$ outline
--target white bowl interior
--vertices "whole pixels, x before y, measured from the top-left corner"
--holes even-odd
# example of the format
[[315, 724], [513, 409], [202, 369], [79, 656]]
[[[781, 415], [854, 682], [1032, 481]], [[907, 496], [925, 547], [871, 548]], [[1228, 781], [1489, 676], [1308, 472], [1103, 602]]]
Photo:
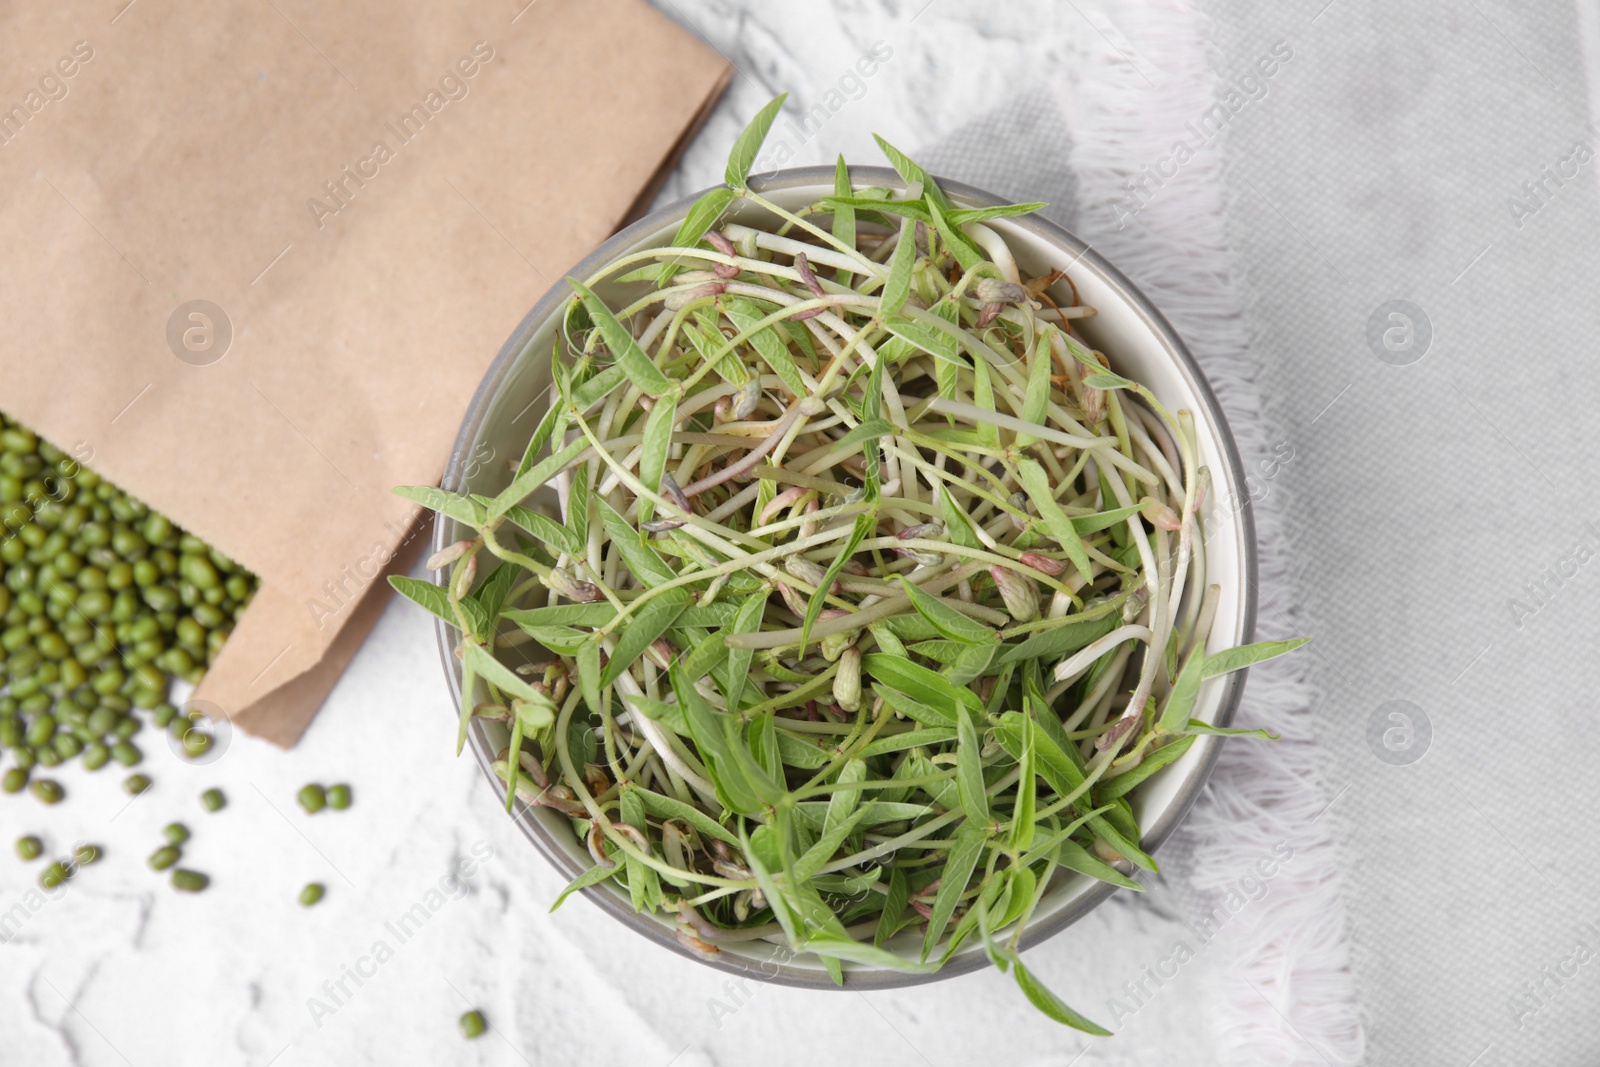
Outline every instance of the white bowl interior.
[[[1204, 531], [1205, 580], [1223, 589], [1210, 642], [1213, 650], [1249, 641], [1253, 618], [1250, 523], [1230, 441], [1202, 380], [1163, 322], [1125, 280], [1057, 229], [1025, 219], [990, 222], [1007, 240], [1026, 278], [1065, 267], [1085, 304], [1093, 305], [1099, 313], [1076, 324], [1089, 343], [1106, 354], [1115, 371], [1145, 384], [1169, 410], [1187, 409], [1194, 414], [1203, 464], [1210, 468], [1213, 484]], [[518, 353], [483, 408], [476, 434], [458, 442], [454, 489], [493, 495], [510, 480], [505, 459], [517, 460], [544, 410], [557, 316], [547, 313]], [[1130, 797], [1149, 845], [1165, 839], [1194, 798], [1212, 762], [1218, 738], [1202, 736], [1184, 756], [1137, 788]], [[757, 940], [722, 948], [729, 969], [795, 984], [832, 985], [815, 958], [795, 955], [785, 947]], [[1055, 931], [1109, 894], [1112, 887], [1081, 875], [1062, 872], [1034, 915], [1025, 944]], [[552, 859], [574, 876], [593, 863], [563, 817], [549, 809], [528, 807], [518, 802], [517, 818], [539, 824]], [[1231, 718], [1239, 677], [1205, 682], [1193, 716], [1212, 723]], [[831, 182], [785, 183], [781, 174], [763, 192], [773, 202], [794, 210], [832, 193]], [[612, 258], [670, 241], [686, 209], [685, 202], [614, 250]], [[482, 759], [508, 744], [508, 733], [502, 725], [475, 721], [473, 744]], [[888, 986], [917, 980], [909, 975], [847, 965], [852, 984]], [[961, 973], [982, 963], [983, 951], [976, 941], [952, 960], [941, 974]], [[920, 941], [914, 925], [888, 946], [914, 956]], [[675, 947], [671, 922], [663, 916], [638, 916], [659, 928], [658, 940]], [[629, 919], [633, 913], [625, 892], [607, 885], [590, 893], [609, 893]], [[866, 181], [893, 184], [891, 172], [863, 169]], [[951, 185], [953, 199], [980, 204], [990, 202]], [[615, 304], [624, 287], [600, 285], [597, 292]], [[441, 545], [458, 536], [444, 524], [435, 536]], [[739, 221], [758, 220], [758, 212], [743, 202]]]

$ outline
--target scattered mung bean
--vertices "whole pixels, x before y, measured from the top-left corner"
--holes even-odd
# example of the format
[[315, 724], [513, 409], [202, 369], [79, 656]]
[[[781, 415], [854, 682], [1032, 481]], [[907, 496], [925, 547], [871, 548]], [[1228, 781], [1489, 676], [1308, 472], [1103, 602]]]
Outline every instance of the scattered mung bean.
[[209, 885], [210, 880], [208, 876], [202, 873], [190, 870], [180, 869], [172, 871], [171, 882], [174, 889], [185, 892], [196, 893], [205, 890]]
[[301, 807], [309, 814], [314, 814], [322, 810], [327, 805], [327, 795], [323, 787], [314, 783], [303, 786], [298, 792], [296, 798]]

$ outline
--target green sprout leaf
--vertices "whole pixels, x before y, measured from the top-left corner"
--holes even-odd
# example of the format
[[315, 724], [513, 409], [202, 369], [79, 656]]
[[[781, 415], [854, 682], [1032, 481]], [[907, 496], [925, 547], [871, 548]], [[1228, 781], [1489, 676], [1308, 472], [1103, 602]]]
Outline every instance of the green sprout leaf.
[[553, 913], [574, 893], [599, 884], [617, 875], [622, 869], [616, 866], [606, 867], [597, 865], [585, 871], [566, 886], [554, 901], [549, 910]]
[[1111, 1032], [1078, 1013], [1071, 1008], [1041, 982], [1018, 959], [1014, 961], [1013, 970], [1017, 983], [1032, 1004], [1049, 1017], [1058, 1022], [1077, 1030], [1097, 1036], [1111, 1036]]
[[989, 221], [993, 219], [1014, 217], [1035, 212], [1049, 206], [1045, 201], [1028, 203], [980, 208], [957, 209], [948, 213], [949, 222], [953, 226], [964, 225], [968, 223]]
[[1191, 735], [1182, 737], [1148, 751], [1134, 769], [1102, 783], [1095, 789], [1097, 800], [1111, 800], [1125, 795], [1160, 769], [1181, 757], [1191, 746], [1195, 738]]
[[899, 315], [909, 296], [916, 251], [912, 220], [908, 218], [902, 221], [899, 240], [892, 256], [889, 276], [885, 284], [881, 299], [880, 314], [886, 321]]
[[925, 197], [932, 203], [947, 211], [953, 210], [954, 206], [927, 173], [922, 168], [880, 136], [874, 135], [875, 140], [892, 166], [908, 185], [917, 184], [921, 186]]
[[1251, 737], [1263, 740], [1275, 741], [1281, 738], [1264, 728], [1230, 728], [1218, 727], [1197, 719], [1190, 719], [1183, 730], [1183, 734], [1198, 735], [1210, 735], [1230, 737]]
[[1171, 690], [1159, 721], [1160, 730], [1174, 733], [1186, 724], [1197, 700], [1205, 658], [1201, 650], [1195, 650], [1182, 668]]
[[1073, 564], [1086, 579], [1092, 576], [1093, 570], [1081, 538], [1074, 524], [1057, 503], [1048, 476], [1037, 461], [1027, 458], [1018, 459], [1017, 467], [1020, 480], [1029, 500], [1039, 512], [1048, 532], [1061, 546]]
[[939, 889], [936, 893], [922, 947], [922, 959], [926, 960], [943, 935], [988, 841], [987, 833], [982, 826], [969, 823], [963, 826], [958, 835], [943, 869]]
[[[451, 607], [448, 592], [442, 587], [427, 581], [399, 575], [392, 575], [388, 579], [391, 586], [398, 592], [454, 627], [459, 628], [459, 623]], [[473, 633], [480, 634], [489, 626], [490, 618], [482, 612], [480, 605], [468, 599], [460, 602], [468, 618]]]
[[900, 575], [900, 585], [910, 600], [913, 608], [939, 633], [950, 640], [970, 645], [986, 646], [992, 649], [998, 639], [998, 632], [953, 608], [941, 599], [928, 594]]
[[1296, 639], [1285, 641], [1268, 641], [1227, 649], [1207, 657], [1201, 670], [1201, 679], [1208, 679], [1224, 675], [1289, 653], [1308, 643], [1310, 639]]
[[663, 396], [674, 388], [674, 384], [649, 358], [632, 335], [598, 296], [578, 279], [569, 277], [568, 281], [599, 330], [603, 340], [627, 378], [649, 395], [656, 397]]
[[[714, 227], [728, 207], [737, 199], [738, 195], [734, 189], [720, 185], [703, 194], [691, 207], [671, 242], [675, 247], [692, 248]], [[666, 285], [676, 271], [682, 268], [682, 261], [674, 259], [663, 264], [659, 272], [659, 284]]]
[[462, 524], [476, 529], [482, 527], [486, 520], [486, 508], [473, 499], [432, 486], [402, 486], [392, 489], [395, 494], [454, 519]]
[[961, 715], [957, 721], [958, 742], [957, 749], [957, 781], [960, 804], [968, 819], [974, 824], [982, 825], [988, 822], [990, 815], [980, 755], [981, 743], [976, 729], [969, 717]]
[[1026, 850], [1032, 842], [1035, 830], [1036, 780], [1033, 765], [1036, 732], [1033, 719], [1025, 714], [1022, 718], [1023, 734], [1018, 762], [1019, 775], [1018, 786], [1011, 827], [1008, 834], [1008, 846], [1015, 850]]
[[741, 190], [745, 189], [750, 171], [773, 123], [787, 98], [786, 92], [774, 98], [761, 109], [737, 138], [730, 152], [725, 174], [725, 181], [732, 189]]
[[[651, 410], [646, 421], [641, 444], [640, 479], [652, 493], [659, 493], [672, 441], [677, 409], [676, 397], [670, 394], [661, 398]], [[653, 502], [647, 498], [639, 502], [639, 523], [649, 522], [653, 514]]]

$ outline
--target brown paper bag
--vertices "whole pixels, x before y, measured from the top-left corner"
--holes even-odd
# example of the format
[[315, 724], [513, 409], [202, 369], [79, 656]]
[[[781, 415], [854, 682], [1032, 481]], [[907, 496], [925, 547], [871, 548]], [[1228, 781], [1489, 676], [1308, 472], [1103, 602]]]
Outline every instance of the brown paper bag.
[[256, 572], [263, 585], [197, 694], [246, 729], [283, 745], [298, 738], [383, 605], [382, 571], [409, 563], [399, 551], [418, 516], [389, 487], [437, 481], [468, 399], [500, 344], [536, 299], [647, 196], [725, 84], [729, 71], [717, 55], [637, 0], [536, 0], [330, 5], [301, 0], [118, 3], [91, 17], [85, 5], [6, 5], [0, 15], [0, 408]]

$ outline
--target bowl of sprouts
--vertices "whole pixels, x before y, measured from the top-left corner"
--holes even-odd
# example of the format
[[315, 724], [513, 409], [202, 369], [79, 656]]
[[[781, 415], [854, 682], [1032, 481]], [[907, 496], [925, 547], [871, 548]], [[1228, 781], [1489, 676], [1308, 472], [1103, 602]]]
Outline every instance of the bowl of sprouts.
[[782, 98], [762, 111], [731, 148], [725, 183], [647, 216], [601, 245], [535, 306], [506, 343], [471, 404], [442, 484], [395, 490], [437, 514], [430, 580], [394, 578], [397, 589], [434, 613], [459, 734], [528, 836], [579, 892], [653, 941], [722, 969], [790, 985], [867, 989], [909, 984], [996, 965], [1050, 1018], [1093, 1034], [1106, 1032], [1045, 987], [1021, 954], [1158, 868], [1153, 853], [1195, 801], [1226, 734], [1267, 734], [1231, 728], [1247, 666], [1291, 650], [1298, 642], [1254, 643], [1254, 536], [1239, 458], [1218, 404], [1178, 335], [1136, 287], [1083, 242], [1022, 205], [932, 175], [880, 139], [889, 167], [801, 167], [752, 178], [750, 169]]

